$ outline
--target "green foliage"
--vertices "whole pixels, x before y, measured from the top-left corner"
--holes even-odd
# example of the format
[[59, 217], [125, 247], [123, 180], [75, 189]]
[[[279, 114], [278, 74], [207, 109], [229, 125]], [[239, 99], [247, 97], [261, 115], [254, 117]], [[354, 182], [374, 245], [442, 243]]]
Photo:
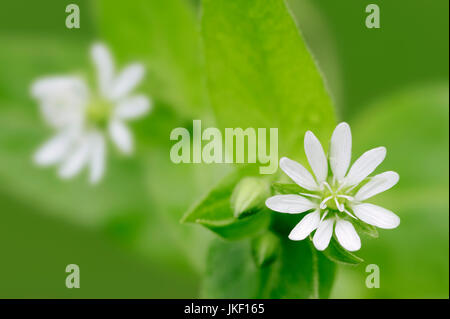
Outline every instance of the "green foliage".
[[203, 0], [202, 31], [210, 100], [220, 127], [232, 127], [279, 128], [279, 152], [285, 156], [303, 156], [303, 136], [306, 130], [310, 129], [317, 133], [319, 138], [328, 138], [334, 126], [334, 113], [329, 95], [326, 91], [321, 75], [283, 1], [275, 0], [242, 0], [238, 1], [216, 0]]
[[261, 266], [255, 263], [252, 257], [252, 248], [249, 241], [227, 242], [216, 240], [211, 246], [207, 261], [207, 267], [201, 297], [215, 298], [326, 298], [329, 294], [334, 277], [335, 265], [312, 247], [307, 241], [293, 242], [287, 239], [280, 239], [279, 257], [272, 262]]
[[274, 193], [279, 194], [297, 194], [304, 191], [304, 189], [298, 185], [293, 183], [285, 183], [275, 182], [273, 183], [272, 183], [271, 187]]
[[259, 236], [254, 238], [251, 243], [252, 247], [252, 254], [255, 264], [260, 267], [265, 266], [269, 264], [276, 259], [279, 251], [280, 239], [273, 233], [269, 231]]
[[197, 21], [193, 7], [187, 1], [181, 0], [147, 1], [149, 0], [121, 1], [99, 0], [98, 5], [98, 17], [100, 21], [101, 32], [109, 44], [114, 48], [114, 52], [120, 56], [121, 60], [138, 59], [145, 63], [147, 67], [147, 83], [149, 92], [153, 98], [160, 100], [177, 110], [177, 112], [186, 116], [199, 116], [201, 110], [205, 108], [206, 102], [202, 56], [200, 49], [200, 38]]
[[[357, 6], [329, 0], [320, 1], [288, 0], [192, 0], [78, 1], [82, 14], [81, 30], [64, 29], [65, 4], [49, 0], [34, 2], [19, 0], [5, 3], [0, 13], [0, 193], [1, 213], [0, 234], [4, 260], [0, 267], [1, 297], [105, 298], [196, 297], [201, 274], [206, 263], [201, 291], [202, 297], [235, 298], [328, 298], [338, 263], [356, 267], [342, 267], [332, 297], [448, 298], [448, 84], [415, 87], [370, 103], [371, 98], [420, 79], [448, 78], [448, 24], [441, 18], [448, 10], [448, 1], [439, 0], [424, 14], [420, 0], [386, 3], [391, 14], [383, 21], [391, 26], [381, 33], [361, 28], [364, 0]], [[364, 260], [341, 248], [334, 238], [327, 250], [318, 253], [307, 239], [300, 242], [289, 241], [286, 236], [303, 215], [276, 214], [262, 205], [269, 184], [272, 194], [290, 194], [304, 191], [295, 184], [271, 183], [277, 176], [261, 179], [254, 170], [236, 169], [213, 189], [210, 185], [224, 176], [229, 168], [219, 165], [177, 165], [168, 161], [170, 131], [175, 127], [188, 127], [194, 118], [216, 123], [221, 128], [230, 127], [279, 128], [279, 155], [302, 161], [304, 131], [310, 128], [322, 142], [327, 142], [334, 126], [334, 109], [317, 66], [319, 61], [345, 118], [352, 126], [354, 155], [383, 144], [389, 152], [380, 170], [396, 170], [401, 180], [393, 189], [369, 200], [397, 212], [403, 222], [395, 231], [380, 230], [378, 240], [366, 239], [357, 254], [385, 269], [381, 289], [364, 289]], [[51, 136], [29, 94], [30, 83], [38, 77], [54, 74], [93, 75], [88, 46], [96, 39], [107, 42], [120, 66], [136, 60], [144, 63], [148, 72], [139, 92], [153, 97], [155, 108], [149, 116], [131, 124], [137, 146], [133, 158], [123, 158], [109, 147], [105, 179], [95, 188], [87, 184], [85, 174], [69, 181], [60, 181], [54, 168], [40, 169], [30, 159], [39, 145]], [[78, 262], [84, 269], [84, 289], [70, 292], [60, 283], [67, 260]], [[376, 238], [376, 228], [356, 222], [357, 231]], [[207, 192], [204, 198], [179, 221], [182, 215], [196, 199]], [[335, 12], [343, 7], [347, 13], [345, 20]], [[188, 224], [201, 224], [215, 233], [208, 232]], [[409, 26], [406, 42], [401, 26]], [[394, 64], [399, 72], [387, 74]], [[411, 19], [420, 11], [424, 19]], [[216, 233], [228, 241], [217, 238], [209, 245]], [[400, 50], [407, 41], [408, 50]]]
[[363, 233], [371, 237], [376, 238], [379, 236], [378, 231], [376, 227], [363, 222], [361, 220], [357, 219], [352, 219], [352, 222], [355, 227], [356, 231], [360, 234]]
[[226, 239], [238, 239], [256, 234], [268, 227], [270, 220], [270, 213], [265, 209], [250, 215], [236, 217], [232, 206], [231, 199], [232, 194], [241, 177], [247, 169], [238, 169], [227, 176], [215, 187], [196, 205], [183, 216], [182, 222], [198, 223], [210, 229]]
[[324, 250], [324, 255], [332, 261], [337, 263], [349, 265], [357, 265], [362, 262], [363, 262], [363, 259], [348, 251], [341, 247], [341, 246], [334, 237], [333, 237], [327, 249]]
[[[256, 0], [249, 1], [203, 0], [202, 31], [209, 96], [219, 127], [236, 127], [279, 128], [279, 140], [278, 151], [284, 156], [302, 156], [303, 135], [306, 129], [312, 129], [321, 137], [328, 136], [334, 126], [334, 113], [320, 73], [303, 40], [284, 2], [273, 0], [268, 1]], [[322, 256], [312, 251], [307, 243], [289, 243], [284, 233], [264, 233], [252, 241], [251, 247], [245, 243], [227, 244], [221, 243], [211, 248], [207, 276], [203, 293], [206, 297], [253, 297], [298, 298], [317, 297], [331, 285], [334, 266]], [[193, 210], [187, 214], [184, 220], [201, 223], [214, 230], [210, 225], [227, 224], [228, 230], [240, 227], [239, 234], [253, 235], [238, 224], [243, 221], [233, 219], [234, 215], [241, 217], [253, 212], [263, 201], [263, 194], [268, 195], [264, 185], [254, 178], [242, 178], [249, 175], [239, 170], [238, 174], [218, 186]], [[263, 211], [241, 220], [263, 216]], [[249, 264], [253, 257], [257, 266]], [[325, 274], [318, 280], [320, 270]], [[330, 267], [318, 266], [323, 262]], [[230, 194], [232, 205], [230, 210]]]

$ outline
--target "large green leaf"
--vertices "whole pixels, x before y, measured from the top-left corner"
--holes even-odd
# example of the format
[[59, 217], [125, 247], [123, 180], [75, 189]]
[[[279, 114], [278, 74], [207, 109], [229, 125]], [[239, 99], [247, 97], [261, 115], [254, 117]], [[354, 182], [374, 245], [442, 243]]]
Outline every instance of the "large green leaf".
[[335, 265], [312, 247], [307, 241], [293, 242], [284, 238], [280, 243], [280, 251], [275, 261], [266, 265], [258, 266], [252, 257], [252, 248], [250, 242], [246, 241], [236, 242], [224, 242], [218, 239], [212, 244], [207, 262], [207, 270], [202, 289], [202, 297], [215, 298], [326, 298], [329, 294], [334, 277]]
[[205, 54], [210, 100], [221, 127], [279, 128], [279, 154], [284, 155], [302, 155], [303, 133], [310, 128], [322, 139], [328, 138], [334, 125], [334, 111], [321, 75], [296, 26], [283, 1], [277, 0], [241, 0], [237, 1], [219, 0], [203, 0], [202, 32]]
[[203, 67], [200, 46], [200, 39], [197, 20], [194, 9], [186, 0], [175, 0], [153, 1], [146, 0], [121, 1], [100, 0], [96, 2], [98, 9], [98, 18], [102, 35], [122, 61], [132, 58], [139, 59], [147, 65], [146, 83], [153, 98], [164, 101], [168, 106], [172, 106], [181, 114], [190, 116], [195, 115], [206, 105]]

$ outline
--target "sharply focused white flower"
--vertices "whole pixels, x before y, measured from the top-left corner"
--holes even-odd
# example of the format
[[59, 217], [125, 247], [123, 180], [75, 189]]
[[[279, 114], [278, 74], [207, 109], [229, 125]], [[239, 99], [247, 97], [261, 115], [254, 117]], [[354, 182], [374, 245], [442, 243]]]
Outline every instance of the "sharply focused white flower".
[[34, 161], [39, 165], [46, 166], [54, 164], [59, 164], [59, 175], [63, 178], [71, 178], [88, 165], [90, 173], [90, 181], [94, 183], [98, 182], [105, 172], [106, 140], [108, 136], [121, 152], [125, 154], [131, 154], [133, 150], [133, 136], [125, 124], [126, 120], [134, 119], [144, 115], [151, 109], [151, 102], [145, 95], [131, 95], [132, 90], [137, 86], [144, 76], [144, 66], [137, 63], [127, 66], [120, 73], [116, 73], [112, 56], [106, 46], [102, 44], [94, 44], [91, 49], [91, 54], [97, 73], [98, 89], [96, 93], [91, 92], [83, 79], [75, 76], [57, 76], [41, 78], [34, 82], [31, 89], [33, 95], [40, 103], [40, 108], [45, 120], [56, 132], [52, 138], [39, 148], [34, 157]]
[[[343, 122], [336, 127], [331, 138], [328, 160], [319, 141], [311, 131], [306, 132], [304, 140], [304, 147], [307, 158], [315, 177], [305, 168], [300, 164], [285, 157], [280, 160], [280, 167], [289, 177], [305, 191], [298, 194], [278, 195], [266, 199], [266, 206], [276, 212], [295, 214], [310, 211], [295, 227], [288, 236], [292, 240], [302, 240], [315, 230], [313, 241], [315, 247], [319, 250], [323, 250], [327, 248], [334, 233], [341, 246], [349, 251], [360, 250], [361, 242], [352, 222], [361, 222], [384, 229], [391, 229], [397, 227], [400, 222], [399, 217], [392, 212], [379, 206], [362, 202], [394, 186], [399, 181], [399, 175], [395, 172], [389, 171], [367, 178], [385, 158], [386, 150], [383, 146], [367, 151], [356, 160], [349, 170], [351, 155], [352, 139], [349, 125]], [[328, 164], [332, 170], [329, 175]]]

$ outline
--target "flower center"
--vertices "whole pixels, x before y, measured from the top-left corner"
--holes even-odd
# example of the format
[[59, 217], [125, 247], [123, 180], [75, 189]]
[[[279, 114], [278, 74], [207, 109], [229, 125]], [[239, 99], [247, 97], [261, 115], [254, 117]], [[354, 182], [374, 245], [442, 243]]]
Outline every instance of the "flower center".
[[98, 128], [106, 128], [108, 122], [111, 114], [111, 107], [110, 103], [106, 100], [101, 98], [93, 98], [86, 108], [86, 118], [88, 124]]
[[322, 199], [318, 207], [322, 210], [326, 210], [334, 211], [342, 213], [344, 212], [352, 217], [355, 217], [347, 210], [346, 206], [346, 202], [354, 199], [350, 196], [343, 194], [340, 187], [333, 188], [326, 182], [324, 182], [324, 186], [325, 186], [323, 194], [321, 198]]

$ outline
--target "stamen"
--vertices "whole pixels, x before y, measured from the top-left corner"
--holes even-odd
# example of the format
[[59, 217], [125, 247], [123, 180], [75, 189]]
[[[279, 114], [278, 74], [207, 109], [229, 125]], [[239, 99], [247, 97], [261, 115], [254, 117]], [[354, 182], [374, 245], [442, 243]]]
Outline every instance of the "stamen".
[[332, 194], [333, 192], [329, 184], [325, 181], [323, 183], [328, 189]]
[[337, 195], [337, 197], [342, 198], [344, 198], [348, 200], [352, 201], [355, 199], [351, 196], [345, 195]]
[[321, 222], [324, 220], [327, 215], [329, 211], [328, 210], [326, 211], [325, 212], [320, 221]]
[[298, 193], [301, 195], [314, 198], [319, 199], [321, 199], [321, 197], [317, 195], [305, 193]]
[[337, 197], [334, 197], [334, 200], [339, 211], [342, 212], [344, 209], [344, 205], [340, 205], [337, 199]]
[[355, 219], [357, 219], [356, 216], [355, 216], [346, 209], [344, 209], [344, 213], [345, 212], [350, 216]]
[[327, 206], [325, 204], [326, 202], [332, 198], [333, 198], [333, 196], [329, 196], [327, 197], [321, 202], [319, 206], [321, 209], [325, 209]]

